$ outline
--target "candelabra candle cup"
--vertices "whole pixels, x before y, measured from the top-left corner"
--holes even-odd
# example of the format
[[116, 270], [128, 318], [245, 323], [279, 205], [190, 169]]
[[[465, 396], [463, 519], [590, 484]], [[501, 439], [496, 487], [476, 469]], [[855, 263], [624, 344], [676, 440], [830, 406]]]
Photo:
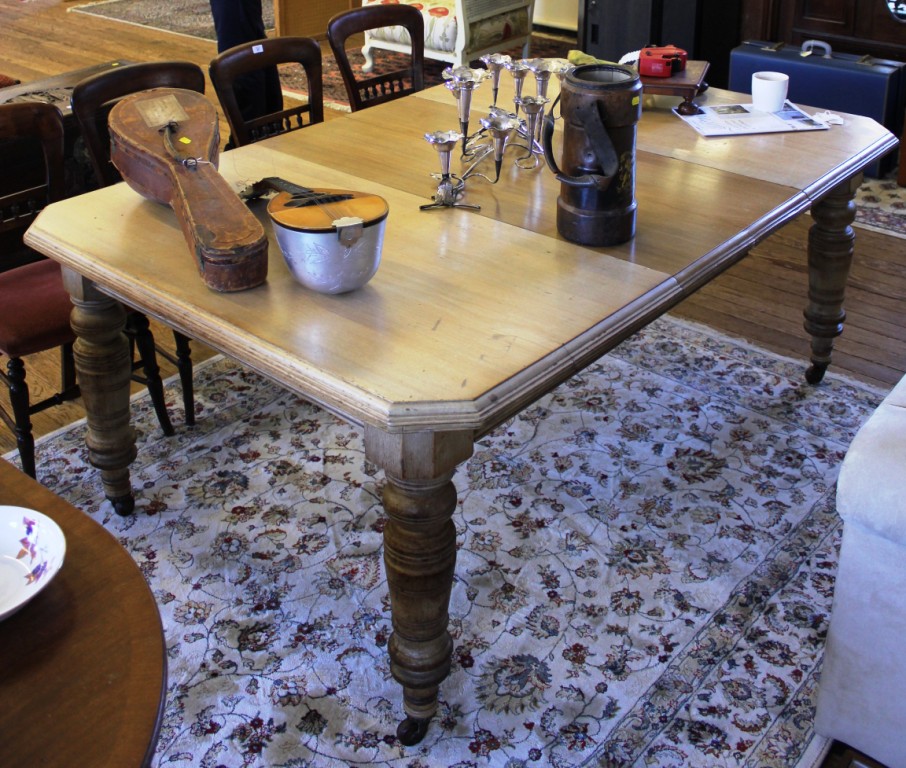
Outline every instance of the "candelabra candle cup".
[[480, 61], [484, 63], [491, 76], [493, 97], [492, 106], [496, 106], [501, 71], [505, 68], [506, 64], [513, 61], [509, 55], [498, 53], [493, 53], [480, 57]]
[[480, 206], [458, 202], [464, 187], [464, 180], [451, 174], [451, 154], [453, 149], [463, 137], [461, 133], [454, 131], [437, 131], [430, 133], [426, 133], [424, 137], [437, 150], [441, 168], [441, 179], [432, 203], [420, 206], [420, 210], [424, 210], [453, 207], [480, 210]]
[[447, 81], [446, 85], [452, 91], [457, 100], [460, 124], [463, 135], [463, 144], [462, 151], [464, 156], [467, 152], [467, 145], [469, 138], [468, 128], [472, 99], [472, 91], [491, 75], [486, 69], [474, 69], [464, 66], [454, 68], [450, 67], [443, 70], [442, 75]]
[[562, 59], [555, 59], [551, 70], [557, 75], [558, 79], [561, 84], [565, 78], [575, 67], [568, 60]]
[[522, 96], [524, 81], [529, 71], [528, 67], [524, 60], [508, 62], [505, 66], [512, 74], [514, 81], [514, 89], [515, 93], [514, 102], [516, 106], [516, 114], [518, 115], [520, 101]]
[[437, 131], [425, 133], [425, 138], [435, 149], [438, 153], [441, 167], [441, 173], [444, 178], [449, 177], [451, 165], [451, 154], [453, 149], [456, 145], [463, 137], [462, 133], [455, 131]]
[[495, 184], [499, 178], [502, 166], [502, 162], [506, 144], [518, 124], [514, 116], [503, 116], [497, 115], [483, 118], [479, 121], [492, 137], [496, 175], [494, 180]]
[[468, 82], [473, 82], [476, 86], [492, 75], [487, 69], [481, 68], [474, 69], [466, 66], [448, 67], [442, 71], [442, 77], [446, 80], [459, 83]]
[[547, 97], [548, 84], [555, 67], [554, 60], [546, 59], [534, 59], [526, 61], [526, 65], [530, 71], [534, 74], [536, 82], [536, 94], [540, 97]]
[[536, 84], [536, 92], [539, 97], [547, 97], [548, 86], [551, 74], [550, 70], [540, 70], [535, 72]]
[[465, 80], [471, 79], [472, 68], [465, 66], [460, 66], [458, 67], [446, 67], [442, 72], [442, 77], [446, 80], [450, 80], [458, 82]]
[[491, 107], [489, 110], [489, 116], [496, 118], [507, 118], [518, 123], [519, 119], [516, 113], [500, 107]]
[[527, 119], [527, 127], [526, 131], [528, 143], [528, 154], [516, 160], [516, 165], [521, 168], [530, 170], [538, 167], [539, 161], [536, 151], [536, 141], [539, 136], [544, 107], [550, 99], [539, 97], [526, 96], [521, 98], [520, 103]]
[[459, 83], [453, 80], [447, 80], [443, 85], [453, 94], [454, 98], [458, 101], [460, 97], [461, 88], [460, 90]]
[[455, 88], [459, 91], [458, 96], [458, 104], [459, 118], [460, 122], [463, 126], [462, 131], [467, 134], [467, 128], [470, 118], [470, 114], [473, 90], [477, 84], [473, 81], [461, 81], [456, 83]]
[[507, 110], [500, 107], [491, 107], [489, 111], [492, 118], [508, 119], [513, 121], [514, 129], [518, 134], [523, 135], [525, 132], [525, 120], [519, 117], [517, 113], [512, 111]]
[[575, 68], [568, 60], [562, 59], [554, 59], [555, 65], [552, 70], [558, 79], [561, 90], [562, 91], [564, 81], [568, 74], [572, 72]]
[[470, 114], [472, 99], [472, 95], [476, 82], [469, 80], [464, 81], [457, 81], [455, 87], [458, 93], [457, 102], [459, 115], [460, 129], [462, 133], [462, 155], [465, 156], [468, 150]]

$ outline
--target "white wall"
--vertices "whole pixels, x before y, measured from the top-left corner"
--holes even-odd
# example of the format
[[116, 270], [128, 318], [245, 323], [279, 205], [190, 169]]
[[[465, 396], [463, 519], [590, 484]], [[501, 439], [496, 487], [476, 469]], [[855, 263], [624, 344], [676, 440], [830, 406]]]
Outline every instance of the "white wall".
[[535, 0], [533, 19], [533, 24], [574, 31], [578, 29], [578, 6], [579, 0]]

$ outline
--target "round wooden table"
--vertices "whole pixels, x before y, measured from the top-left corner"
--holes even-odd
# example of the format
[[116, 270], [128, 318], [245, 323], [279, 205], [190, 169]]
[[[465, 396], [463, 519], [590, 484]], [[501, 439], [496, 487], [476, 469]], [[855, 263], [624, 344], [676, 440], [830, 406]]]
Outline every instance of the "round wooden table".
[[2, 764], [12, 766], [85, 766], [119, 768], [148, 765], [155, 749], [161, 723], [166, 685], [165, 645], [159, 612], [149, 587], [134, 561], [114, 537], [93, 520], [0, 458], [0, 504], [28, 507], [48, 515], [64, 530], [67, 548], [63, 565], [52, 581], [18, 612], [0, 622], [0, 687], [3, 703], [0, 707], [0, 732], [3, 736]]

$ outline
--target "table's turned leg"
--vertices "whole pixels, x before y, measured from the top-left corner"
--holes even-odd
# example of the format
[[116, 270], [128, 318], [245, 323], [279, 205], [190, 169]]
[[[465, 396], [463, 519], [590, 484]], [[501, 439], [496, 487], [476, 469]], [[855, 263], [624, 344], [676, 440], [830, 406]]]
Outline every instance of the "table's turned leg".
[[389, 519], [384, 531], [384, 559], [391, 605], [393, 632], [389, 644], [392, 675], [403, 686], [405, 718], [398, 727], [397, 736], [404, 745], [412, 745], [421, 741], [436, 710], [439, 685], [449, 673], [453, 645], [448, 629], [448, 611], [456, 557], [455, 529], [451, 518], [457, 503], [456, 489], [451, 481], [456, 466], [471, 455], [474, 446], [471, 432], [390, 434], [366, 427], [365, 442], [367, 457], [385, 470], [384, 508]]
[[842, 333], [845, 316], [843, 305], [846, 285], [853, 257], [855, 236], [852, 226], [856, 210], [853, 198], [862, 180], [861, 173], [837, 187], [812, 205], [811, 214], [814, 222], [809, 231], [808, 250], [809, 286], [804, 328], [811, 336], [811, 367], [805, 372], [808, 383], [817, 384], [822, 380], [831, 361], [834, 339]]
[[129, 383], [131, 376], [131, 360], [128, 341], [124, 333], [125, 313], [120, 303], [100, 292], [91, 283], [64, 269], [64, 282], [71, 295], [74, 307], [71, 316], [71, 324], [77, 336], [73, 351], [88, 424], [87, 445], [91, 464], [100, 470], [106, 496], [120, 515], [128, 515], [134, 511], [134, 497], [130, 483], [129, 466], [136, 456], [135, 433], [130, 423]]

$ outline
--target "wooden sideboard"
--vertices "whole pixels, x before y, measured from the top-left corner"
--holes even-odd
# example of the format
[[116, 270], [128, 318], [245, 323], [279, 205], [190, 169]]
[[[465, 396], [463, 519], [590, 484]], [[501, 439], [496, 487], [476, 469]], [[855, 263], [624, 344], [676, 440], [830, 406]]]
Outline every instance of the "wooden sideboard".
[[357, 7], [360, 3], [355, 0], [274, 0], [274, 13], [276, 34], [282, 36], [304, 36], [319, 39], [325, 39], [328, 20], [337, 13]]

